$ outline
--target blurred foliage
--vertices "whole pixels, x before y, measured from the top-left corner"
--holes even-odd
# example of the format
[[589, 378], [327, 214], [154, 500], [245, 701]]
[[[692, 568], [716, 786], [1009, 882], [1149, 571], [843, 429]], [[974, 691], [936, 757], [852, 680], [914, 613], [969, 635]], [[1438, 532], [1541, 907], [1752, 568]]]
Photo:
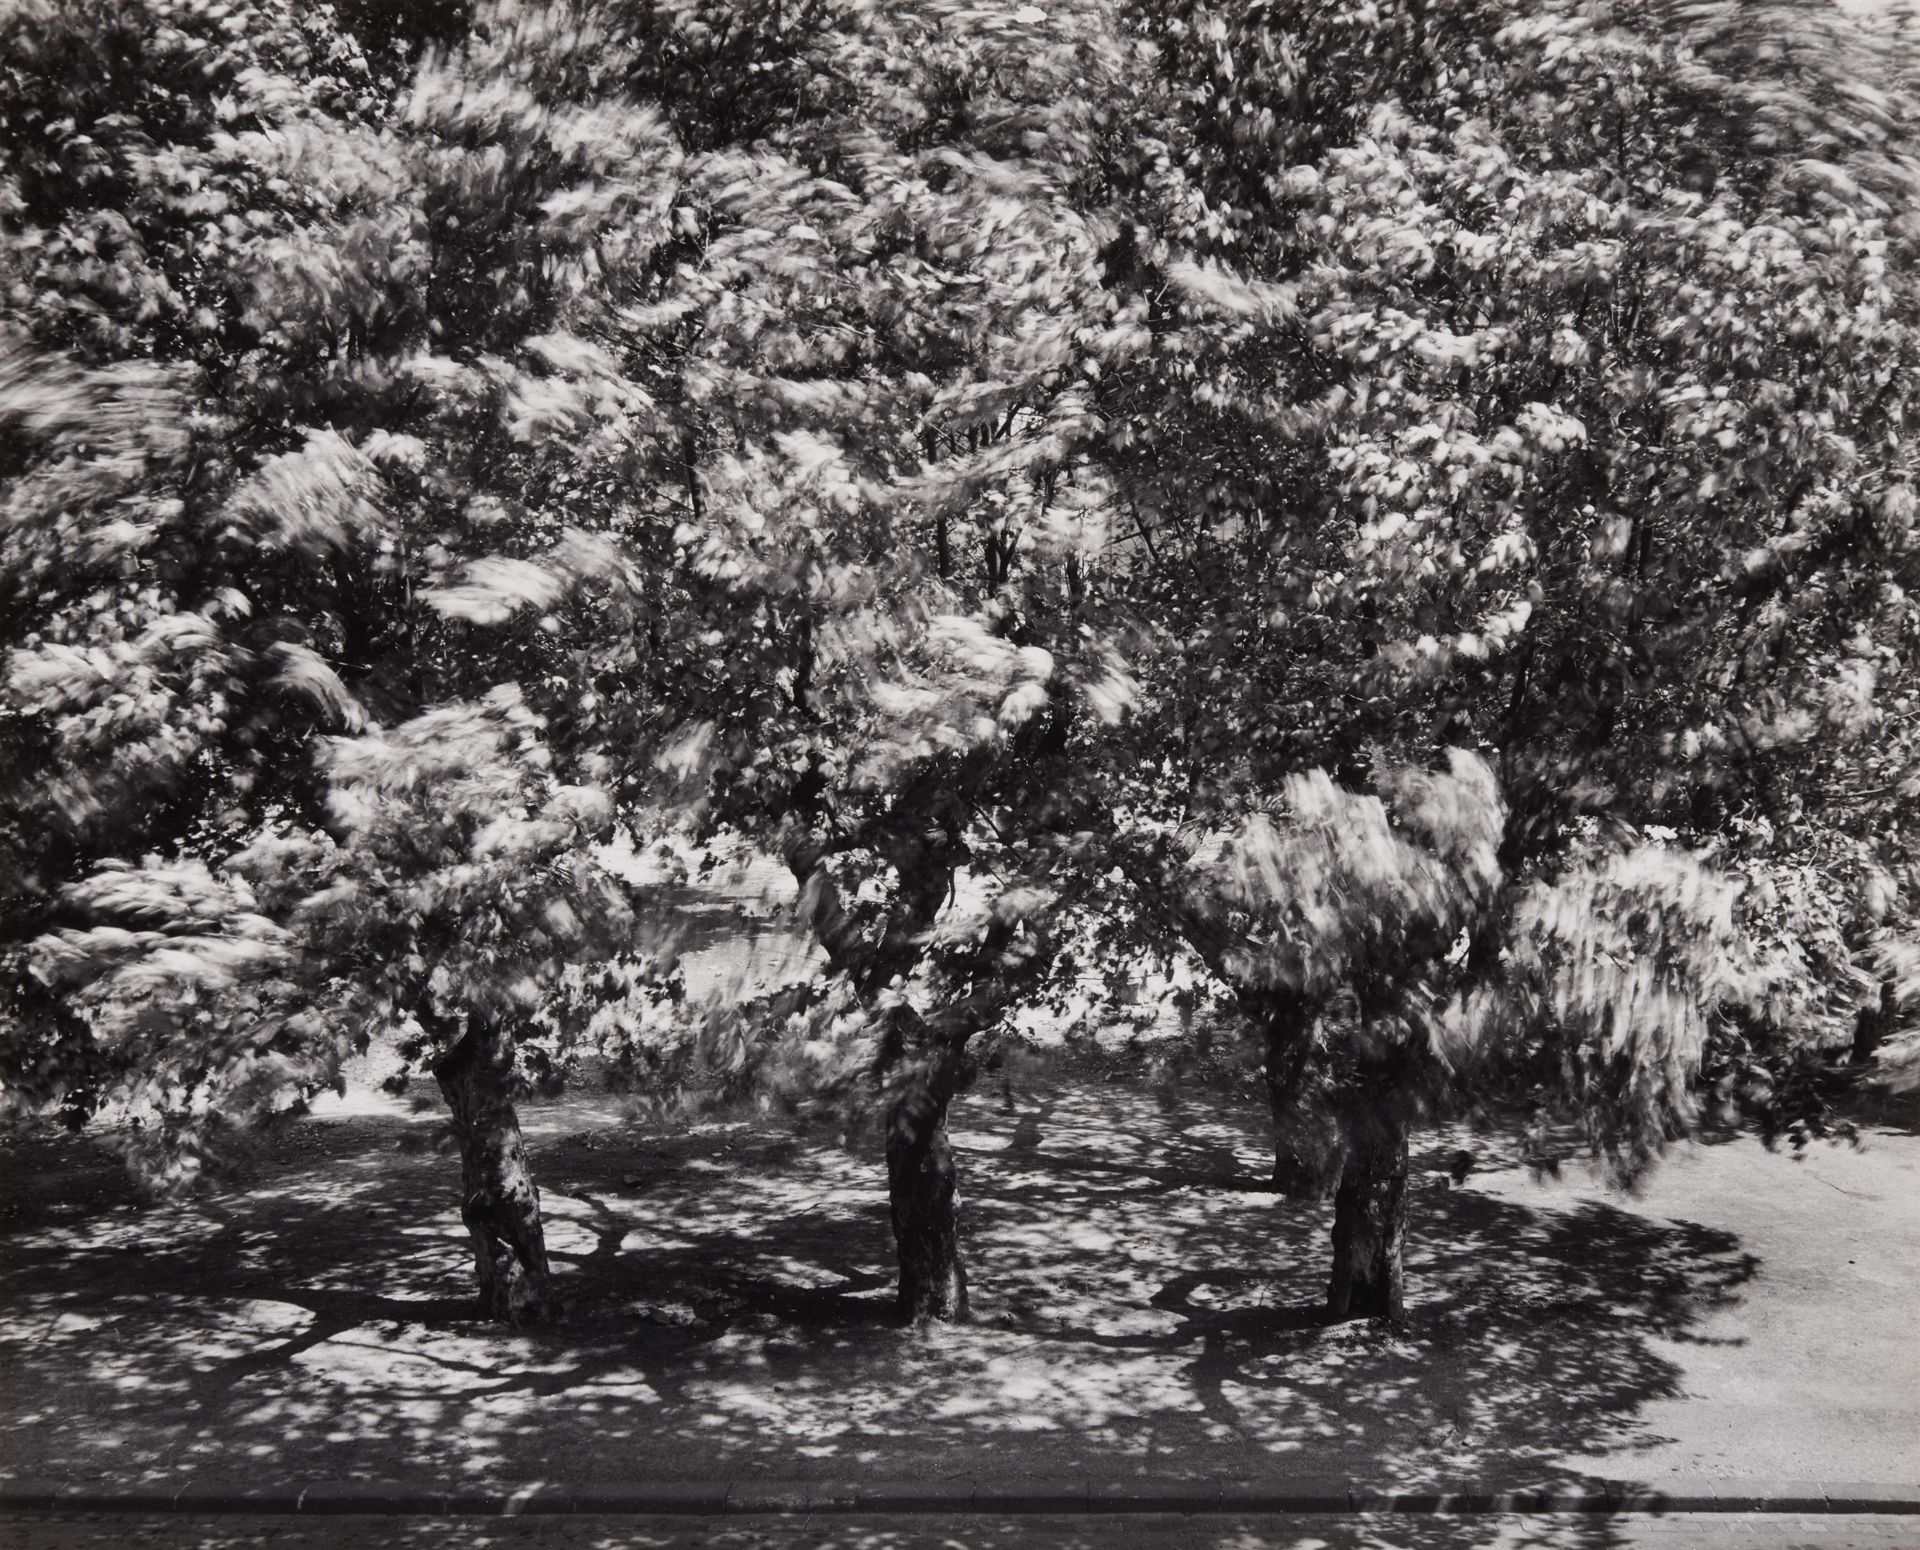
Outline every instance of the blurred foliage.
[[[1796, 1139], [1818, 1129], [1829, 1053], [1911, 1052], [1916, 970], [1915, 396], [1920, 384], [1914, 26], [1798, 0], [1542, 0], [1510, 5], [769, 0], [550, 6], [25, 1], [0, 18], [0, 678], [0, 1085], [8, 1111], [140, 1115], [136, 1161], [159, 1184], [189, 1179], [227, 1131], [316, 1092], [375, 1033], [430, 1066], [476, 1014], [511, 1024], [527, 1076], [556, 1081], [591, 1046], [660, 1095], [764, 1096], [840, 1117], [961, 1080], [968, 1041], [1039, 1011], [1110, 1024], [1154, 966], [1196, 1041], [1221, 1017], [1265, 1039], [1315, 1169], [1337, 1164], [1337, 1116], [1499, 1090], [1586, 1115], [1599, 1153], [1630, 1175], [1711, 1096]], [[692, 1006], [653, 915], [605, 863], [614, 831], [755, 844], [787, 868], [826, 965], [813, 984]]]

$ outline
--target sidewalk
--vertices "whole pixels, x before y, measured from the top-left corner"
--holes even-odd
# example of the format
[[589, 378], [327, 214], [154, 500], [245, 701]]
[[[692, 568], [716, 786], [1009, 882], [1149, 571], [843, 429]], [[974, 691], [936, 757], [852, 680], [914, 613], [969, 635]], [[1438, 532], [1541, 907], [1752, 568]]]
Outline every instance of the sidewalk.
[[1658, 1491], [1628, 1482], [1511, 1490], [1441, 1487], [1414, 1490], [1277, 1479], [1271, 1483], [1090, 1478], [1034, 1484], [972, 1483], [956, 1486], [895, 1482], [713, 1480], [663, 1484], [631, 1483], [420, 1486], [364, 1481], [237, 1485], [198, 1483], [144, 1487], [100, 1487], [16, 1480], [0, 1485], [0, 1514], [20, 1512], [513, 1517], [578, 1514], [736, 1516], [803, 1513], [899, 1515], [1216, 1514], [1406, 1513], [1411, 1514], [1920, 1514], [1920, 1484], [1895, 1486], [1869, 1484], [1678, 1482]]

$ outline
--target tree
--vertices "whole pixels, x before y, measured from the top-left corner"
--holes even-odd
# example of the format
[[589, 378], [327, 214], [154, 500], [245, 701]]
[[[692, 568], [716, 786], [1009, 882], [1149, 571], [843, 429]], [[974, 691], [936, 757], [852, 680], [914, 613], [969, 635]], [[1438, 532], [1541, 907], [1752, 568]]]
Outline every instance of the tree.
[[[880, 1114], [907, 1315], [952, 1318], [966, 1306], [945, 1114], [983, 1031], [1055, 990], [1080, 937], [1196, 955], [1265, 1048], [1283, 1181], [1337, 1191], [1335, 1310], [1395, 1309], [1406, 1123], [1492, 1073], [1588, 1113], [1599, 1149], [1631, 1172], [1686, 1118], [1695, 1067], [1788, 1126], [1816, 1122], [1822, 1043], [1911, 1003], [1913, 708], [1914, 105], [1886, 33], [1846, 30], [1808, 3], [1297, 6], [676, 4], [298, 13], [270, 0], [213, 17], [171, 0], [44, 1], [5, 18], [6, 333], [0, 347], [4, 602], [5, 1091], [11, 1108], [146, 1106], [140, 1166], [184, 1183], [243, 1120], [317, 1091], [357, 1040], [395, 1028], [455, 1111], [482, 1290], [494, 1315], [531, 1318], [549, 1302], [535, 1191], [517, 1141], [513, 1084], [614, 1021], [649, 1079]], [[752, 836], [788, 865], [828, 967], [821, 983], [748, 1016], [675, 1021], [671, 970], [600, 868], [599, 836], [678, 812]]]
[[[964, 7], [930, 6], [888, 14], [749, 7], [676, 16], [673, 43], [716, 78], [746, 57], [788, 94], [779, 112], [755, 94], [676, 111], [703, 135], [755, 126], [750, 186], [734, 153], [724, 193], [741, 232], [712, 278], [728, 295], [726, 321], [691, 346], [704, 371], [757, 407], [751, 421], [702, 409], [697, 570], [726, 580], [740, 606], [724, 671], [678, 702], [695, 730], [714, 820], [755, 835], [789, 866], [828, 967], [808, 1006], [769, 1007], [768, 1038], [740, 1029], [690, 1058], [794, 1098], [882, 1111], [905, 1316], [950, 1319], [966, 1312], [945, 1112], [966, 1071], [966, 1049], [1043, 961], [1050, 853], [1034, 837], [1058, 831], [1071, 722], [1084, 705], [1094, 727], [1116, 717], [1131, 685], [1085, 604], [1084, 567], [1103, 539], [1082, 445], [1097, 433], [1082, 385], [1100, 366], [1088, 332], [1106, 313], [1093, 218], [1105, 101], [1124, 65], [1099, 8], [987, 17]], [[942, 916], [964, 890], [972, 907]]]
[[[295, 164], [331, 142], [347, 175], [349, 208], [363, 192], [372, 131], [356, 113], [366, 65], [339, 38], [275, 9], [245, 11], [231, 34], [209, 17], [124, 6], [95, 15], [50, 5], [18, 9], [7, 18], [7, 205], [22, 234], [8, 249], [4, 413], [9, 432], [4, 575], [7, 660], [4, 949], [8, 962], [7, 1096], [11, 1104], [62, 1103], [73, 1121], [146, 1085], [156, 1050], [172, 1051], [187, 1089], [219, 1077], [201, 1056], [249, 1072], [263, 1054], [297, 1092], [332, 1079], [332, 1033], [309, 1023], [216, 1030], [204, 1052], [166, 1037], [169, 1004], [151, 1007], [140, 1040], [118, 1040], [26, 969], [38, 938], [84, 930], [97, 905], [166, 936], [266, 940], [272, 935], [206, 866], [249, 801], [311, 806], [317, 793], [295, 749], [361, 713], [324, 659], [326, 611], [283, 617], [283, 600], [326, 592], [338, 541], [365, 531], [373, 463], [332, 434], [289, 435], [287, 394], [272, 390], [274, 350], [246, 347], [262, 330], [260, 277], [325, 204]], [[159, 1178], [193, 1172], [226, 1104], [199, 1104], [197, 1122], [161, 1127], [171, 1145], [141, 1149]], [[162, 982], [219, 988], [226, 976], [172, 957]], [[152, 851], [150, 899], [123, 861]], [[185, 1020], [210, 1028], [187, 994]], [[246, 1082], [258, 1102], [277, 1084]]]
[[[16, 111], [29, 128], [66, 112], [11, 170], [10, 194], [35, 236], [14, 248], [6, 410], [22, 452], [8, 472], [8, 951], [10, 1104], [88, 1113], [105, 1099], [152, 1109], [136, 1158], [155, 1184], [187, 1183], [230, 1131], [331, 1081], [345, 1051], [396, 1024], [441, 1082], [462, 1140], [468, 1216], [487, 1310], [510, 1319], [542, 1310], [546, 1265], [511, 1102], [515, 1026], [570, 957], [605, 954], [619, 920], [592, 853], [622, 779], [648, 753], [607, 744], [587, 644], [629, 605], [607, 582], [636, 562], [609, 491], [678, 449], [655, 422], [645, 387], [589, 340], [632, 290], [656, 290], [679, 154], [659, 119], [618, 98], [571, 100], [572, 72], [601, 39], [503, 7], [450, 47], [391, 59], [407, 94], [391, 107], [353, 39], [269, 9], [216, 19], [127, 5], [101, 22], [75, 8], [32, 8], [10, 18]], [[76, 54], [114, 67], [72, 74]]]
[[[963, 13], [868, 18], [844, 35], [822, 12], [637, 8], [562, 19], [502, 3], [422, 39], [384, 34], [371, 64], [346, 33], [296, 48], [278, 12], [239, 17], [240, 48], [212, 77], [248, 95], [203, 101], [199, 36], [167, 29], [164, 7], [127, 6], [107, 32], [58, 7], [20, 21], [22, 80], [56, 98], [55, 62], [118, 48], [151, 91], [120, 121], [94, 100], [74, 110], [99, 158], [125, 153], [103, 198], [109, 220], [136, 211], [159, 269], [108, 287], [131, 321], [76, 345], [51, 254], [86, 248], [66, 186], [94, 171], [36, 163], [45, 240], [25, 248], [15, 416], [38, 438], [10, 487], [20, 575], [43, 589], [8, 647], [21, 813], [49, 767], [59, 824], [18, 829], [29, 884], [8, 941], [39, 973], [11, 1044], [20, 1104], [152, 1097], [173, 1159], [148, 1172], [183, 1179], [234, 1117], [242, 1065], [257, 1109], [326, 1081], [352, 1042], [395, 1026], [455, 1109], [483, 1297], [496, 1316], [534, 1316], [545, 1302], [545, 1257], [510, 1100], [514, 1049], [543, 1048], [555, 1017], [589, 1025], [597, 957], [626, 950], [581, 923], [607, 895], [590, 843], [610, 815], [639, 818], [661, 797], [660, 771], [711, 770], [726, 807], [777, 833], [820, 901], [829, 849], [896, 862], [910, 914], [963, 856], [928, 857], [917, 824], [971, 824], [985, 788], [1029, 775], [1031, 734], [1010, 768], [990, 752], [1060, 693], [1123, 694], [1108, 654], [1050, 606], [1083, 544], [1062, 473], [1086, 427], [1072, 346], [1094, 246], [1057, 186], [1074, 147], [1027, 155], [1039, 114], [1084, 142], [1076, 98], [1044, 94], [1099, 44], [1087, 19], [1018, 70], [1030, 25], [987, 49]], [[979, 1018], [946, 1017], [885, 1046], [905, 1255], [920, 1222], [952, 1245], [937, 1161], [955, 1061]], [[137, 295], [185, 280], [231, 313], [154, 336]], [[922, 954], [910, 931], [856, 974], [869, 1013]], [[170, 973], [144, 1045], [113, 1042], [120, 997], [156, 983]], [[185, 865], [225, 904], [224, 926], [158, 902]], [[128, 701], [165, 733], [140, 785], [125, 781]], [[986, 568], [977, 589], [934, 579], [972, 527]], [[1023, 556], [1048, 574], [1028, 624], [1005, 588]], [[122, 650], [120, 609], [141, 585], [154, 623]], [[886, 63], [916, 38], [938, 45], [903, 90]], [[148, 848], [139, 897], [93, 886]], [[197, 1010], [213, 994], [234, 1001], [221, 1043]], [[128, 502], [153, 511], [163, 543], [123, 525]], [[151, 1080], [160, 1049], [182, 1051], [179, 1082]], [[858, 842], [806, 834], [858, 812]], [[704, 87], [658, 66], [704, 59]], [[936, 565], [900, 541], [935, 532]], [[230, 943], [260, 941], [245, 975]]]
[[[1101, 384], [1113, 475], [1136, 529], [1134, 559], [1106, 581], [1129, 594], [1162, 647], [1136, 661], [1145, 686], [1139, 750], [1105, 795], [1141, 897], [1135, 917], [1180, 933], [1241, 1003], [1251, 985], [1226, 965], [1211, 893], [1241, 932], [1246, 904], [1168, 834], [1233, 835], [1284, 781], [1321, 767], [1353, 801], [1456, 748], [1485, 751], [1506, 808], [1494, 893], [1468, 915], [1460, 975], [1442, 974], [1435, 944], [1390, 953], [1404, 976], [1357, 987], [1340, 1038], [1362, 1048], [1385, 1011], [1414, 1027], [1427, 999], [1503, 997], [1536, 1052], [1586, 1040], [1582, 1057], [1533, 1069], [1597, 1121], [1596, 1142], [1631, 1172], [1689, 1109], [1677, 1076], [1739, 1044], [1754, 1072], [1843, 1027], [1860, 992], [1853, 952], [1800, 951], [1800, 981], [1750, 941], [1751, 977], [1709, 974], [1685, 942], [1720, 939], [1712, 887], [1672, 880], [1678, 860], [1631, 864], [1600, 889], [1591, 845], [1634, 847], [1641, 825], [1665, 825], [1771, 886], [1785, 858], [1755, 852], [1756, 825], [1776, 814], [1848, 862], [1813, 914], [1849, 916], [1844, 893], [1891, 869], [1873, 818], [1819, 797], [1844, 788], [1824, 763], [1911, 716], [1898, 683], [1912, 654], [1909, 403], [1913, 348], [1912, 113], [1888, 42], [1805, 8], [1546, 5], [1531, 13], [1413, 5], [1153, 10], [1140, 23], [1158, 45], [1164, 86], [1142, 219], [1109, 254], [1139, 297], [1141, 369]], [[1682, 1021], [1595, 1087], [1599, 1024], [1539, 978], [1597, 960], [1538, 940], [1556, 888], [1605, 903], [1644, 952], [1673, 956]], [[1389, 1135], [1420, 1086], [1330, 1073], [1328, 1047], [1303, 1031], [1267, 1038], [1285, 1177], [1295, 1173], [1296, 1093], [1326, 1079], [1333, 1142], [1303, 1149], [1354, 1166], [1352, 1198], [1369, 1196], [1370, 1144], [1353, 1145], [1351, 1092]], [[1354, 923], [1338, 911], [1313, 941], [1335, 966]], [[1288, 1000], [1277, 1027], [1308, 1030], [1315, 1011]], [[1889, 790], [1912, 780], [1897, 751], [1883, 765]], [[1671, 904], [1672, 943], [1643, 935]], [[1755, 909], [1737, 916], [1741, 932], [1772, 932]], [[1882, 923], [1905, 915], [1881, 884]]]
[[1490, 907], [1501, 880], [1497, 852], [1504, 814], [1491, 769], [1474, 755], [1455, 751], [1444, 773], [1377, 767], [1378, 796], [1342, 790], [1321, 770], [1288, 777], [1271, 809], [1254, 812], [1234, 828], [1175, 837], [1129, 867], [1162, 916], [1230, 992], [1237, 1011], [1261, 1037], [1280, 1147], [1275, 1184], [1291, 1193], [1314, 1193], [1338, 1179], [1329, 1315], [1401, 1315], [1404, 1298], [1402, 1261], [1408, 1130], [1441, 1069], [1434, 1057], [1434, 1017], [1446, 1003], [1454, 945]]

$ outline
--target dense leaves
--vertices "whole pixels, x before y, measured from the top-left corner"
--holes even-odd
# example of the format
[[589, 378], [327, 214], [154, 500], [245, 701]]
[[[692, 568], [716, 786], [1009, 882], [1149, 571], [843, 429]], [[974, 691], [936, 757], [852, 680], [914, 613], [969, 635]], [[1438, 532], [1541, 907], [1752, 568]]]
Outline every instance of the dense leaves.
[[[390, 8], [32, 0], [0, 20], [0, 502], [0, 1009], [6, 1109], [139, 1119], [130, 1150], [155, 1183], [186, 1181], [244, 1125], [319, 1090], [368, 1039], [393, 1037], [472, 1125], [512, 1121], [480, 1086], [562, 1074], [584, 1038], [664, 1097], [749, 1095], [885, 1121], [908, 1312], [959, 1312], [964, 1278], [907, 1240], [952, 1226], [943, 1115], [982, 1038], [1074, 1009], [1097, 1029], [1155, 965], [1196, 1038], [1223, 1017], [1256, 1045], [1275, 1104], [1282, 1185], [1345, 1190], [1342, 1221], [1386, 1205], [1407, 1122], [1474, 1094], [1575, 1112], [1622, 1176], [1710, 1104], [1803, 1140], [1846, 1057], [1899, 1057], [1916, 1003], [1916, 713], [1920, 186], [1911, 26], [1795, 0], [1537, 0], [1533, 5], [764, 2]], [[786, 867], [821, 956], [812, 984], [687, 1008], [652, 907], [608, 862], [616, 835], [754, 846]], [[530, 1228], [472, 1216], [484, 1282], [491, 1242], [545, 1274]]]
[[[1633, 826], [1659, 823], [1751, 881], [1763, 904], [1740, 918], [1785, 950], [1775, 910], [1786, 899], [1812, 932], [1803, 963], [1816, 988], [1769, 1027], [1789, 1042], [1845, 1043], [1844, 1021], [1876, 992], [1855, 971], [1911, 918], [1907, 811], [1913, 799], [1911, 447], [1915, 164], [1899, 22], [1882, 34], [1817, 6], [1549, 5], [1533, 11], [1412, 5], [1152, 8], [1142, 23], [1157, 39], [1169, 99], [1152, 182], [1122, 255], [1148, 296], [1146, 367], [1108, 385], [1112, 456], [1125, 469], [1137, 550], [1124, 580], [1162, 646], [1140, 660], [1162, 715], [1139, 724], [1159, 784], [1123, 769], [1115, 804], [1216, 825], [1259, 803], [1286, 772], [1319, 765], [1364, 791], [1381, 758], [1427, 761], [1452, 744], [1494, 759], [1508, 810], [1499, 863], [1522, 892], [1585, 865], [1583, 834], [1630, 845]], [[1475, 941], [1474, 972], [1493, 967], [1492, 930]]]

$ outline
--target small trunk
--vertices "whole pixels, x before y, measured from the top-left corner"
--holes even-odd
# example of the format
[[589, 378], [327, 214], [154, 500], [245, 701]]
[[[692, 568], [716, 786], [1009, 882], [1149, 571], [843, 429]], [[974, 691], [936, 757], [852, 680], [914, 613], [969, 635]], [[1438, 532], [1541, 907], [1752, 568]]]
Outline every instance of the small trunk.
[[1336, 1196], [1333, 1236], [1333, 1267], [1327, 1309], [1330, 1322], [1365, 1317], [1402, 1318], [1404, 1311], [1403, 1249], [1408, 1161], [1407, 1131], [1403, 1121], [1369, 1116], [1364, 1123], [1349, 1127], [1346, 1157]]
[[1343, 1141], [1331, 1115], [1309, 1097], [1307, 1080], [1313, 1024], [1302, 1011], [1291, 1009], [1267, 1022], [1264, 1074], [1272, 1111], [1274, 1146], [1273, 1188], [1276, 1193], [1297, 1200], [1321, 1200], [1341, 1169]]
[[899, 1305], [902, 1318], [912, 1322], [965, 1320], [968, 1310], [965, 1275], [958, 1244], [958, 1209], [955, 1162], [946, 1130], [947, 1097], [918, 1081], [894, 1105], [889, 1116], [887, 1150], [890, 1202], [900, 1270]]
[[549, 1271], [537, 1191], [530, 1172], [511, 1094], [512, 1049], [504, 1030], [474, 1014], [468, 1030], [433, 1068], [452, 1115], [452, 1127], [462, 1155], [462, 1214], [473, 1240], [478, 1287], [485, 1316], [512, 1325], [541, 1321], [547, 1310]]
[[1882, 982], [1877, 1004], [1862, 1007], [1857, 1013], [1855, 1030], [1849, 1057], [1853, 1064], [1864, 1064], [1874, 1059], [1880, 1046], [1898, 1025], [1898, 1010], [1895, 981], [1889, 979]]

